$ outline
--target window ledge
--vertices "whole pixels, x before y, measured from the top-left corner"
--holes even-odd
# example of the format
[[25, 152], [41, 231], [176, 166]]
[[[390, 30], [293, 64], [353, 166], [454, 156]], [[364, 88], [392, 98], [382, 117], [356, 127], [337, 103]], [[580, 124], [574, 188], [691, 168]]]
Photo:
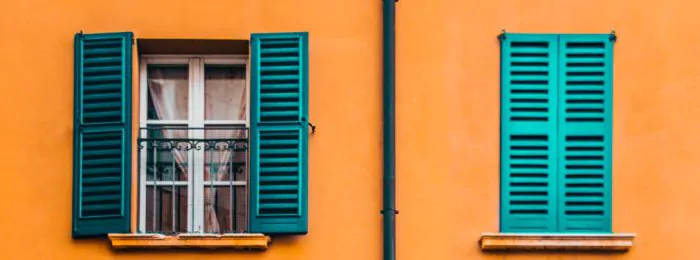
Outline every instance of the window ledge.
[[112, 247], [116, 249], [130, 249], [134, 248], [145, 249], [178, 248], [196, 248], [219, 249], [250, 249], [265, 250], [271, 241], [270, 237], [260, 234], [183, 234], [172, 236], [168, 236], [160, 234], [108, 234]]
[[587, 251], [610, 252], [623, 252], [627, 251], [632, 247], [635, 234], [631, 233], [599, 234], [523, 234], [501, 233], [482, 233], [479, 243], [482, 250], [487, 251]]

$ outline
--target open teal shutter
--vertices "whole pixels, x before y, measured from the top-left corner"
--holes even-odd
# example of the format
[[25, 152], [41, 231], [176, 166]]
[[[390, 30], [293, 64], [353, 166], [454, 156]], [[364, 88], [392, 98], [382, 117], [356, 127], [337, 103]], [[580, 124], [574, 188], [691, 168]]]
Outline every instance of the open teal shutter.
[[307, 182], [308, 94], [308, 33], [270, 33], [268, 34], [252, 34], [251, 42], [251, 126], [250, 231], [255, 233], [278, 234], [306, 234], [308, 227]]
[[556, 52], [558, 47], [556, 35], [545, 35], [507, 34], [502, 38], [501, 69], [501, 220], [501, 232], [552, 232], [556, 231], [556, 141], [557, 76], [556, 74], [557, 62]]
[[86, 34], [79, 33], [75, 35], [74, 88], [75, 92], [74, 103], [73, 220], [73, 237], [101, 236], [110, 233], [126, 233], [130, 231], [130, 224], [131, 144], [131, 111], [132, 33]]
[[558, 149], [559, 163], [558, 168], [560, 177], [558, 183], [559, 198], [558, 205], [559, 232], [611, 232], [612, 115], [612, 54], [613, 44], [608, 35], [561, 35], [559, 45], [559, 121]]

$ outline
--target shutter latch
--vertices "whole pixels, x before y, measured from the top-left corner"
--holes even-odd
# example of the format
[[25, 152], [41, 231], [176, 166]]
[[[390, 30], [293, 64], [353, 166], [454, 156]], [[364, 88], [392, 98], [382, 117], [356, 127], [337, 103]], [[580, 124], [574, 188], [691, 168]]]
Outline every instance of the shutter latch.
[[311, 127], [311, 133], [314, 134], [315, 132], [316, 126], [310, 122], [308, 122], [308, 126]]

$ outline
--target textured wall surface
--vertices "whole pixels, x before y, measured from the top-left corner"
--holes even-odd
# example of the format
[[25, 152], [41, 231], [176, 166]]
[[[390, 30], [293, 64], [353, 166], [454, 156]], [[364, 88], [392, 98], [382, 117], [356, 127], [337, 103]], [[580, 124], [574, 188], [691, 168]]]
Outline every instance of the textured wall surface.
[[[4, 189], [0, 189], [0, 257], [23, 259], [190, 259], [203, 256], [213, 259], [381, 259], [381, 0], [256, 0], [146, 1], [11, 0], [3, 2], [0, 18], [0, 75], [2, 79], [0, 110]], [[398, 193], [397, 259], [697, 259], [700, 253], [691, 249], [698, 231], [700, 167], [700, 137], [699, 78], [700, 37], [697, 1], [619, 0], [566, 1], [548, 0], [515, 1], [435, 0], [431, 1], [403, 0], [397, 3], [397, 184]], [[112, 252], [106, 239], [73, 240], [70, 235], [71, 213], [73, 102], [73, 34], [81, 30], [87, 33], [133, 31], [136, 38], [246, 39], [254, 32], [308, 31], [310, 35], [310, 120], [319, 127], [309, 142], [309, 235], [291, 238], [275, 238], [268, 251], [262, 253], [202, 251]], [[620, 37], [614, 49], [613, 232], [637, 232], [636, 244], [628, 254], [562, 254], [482, 253], [476, 245], [481, 232], [498, 232], [499, 212], [499, 43], [496, 37], [504, 27], [509, 32], [553, 33], [607, 33], [614, 29]]]

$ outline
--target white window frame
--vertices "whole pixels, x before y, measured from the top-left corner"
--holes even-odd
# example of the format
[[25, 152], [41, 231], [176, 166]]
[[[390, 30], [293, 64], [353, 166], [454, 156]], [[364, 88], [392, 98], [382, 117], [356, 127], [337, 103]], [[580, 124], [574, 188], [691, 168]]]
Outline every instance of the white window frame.
[[[241, 126], [250, 127], [250, 69], [248, 55], [141, 55], [139, 69], [139, 118], [140, 136], [146, 138], [148, 133], [144, 129], [150, 125], [185, 125], [189, 128], [203, 128], [207, 126]], [[206, 64], [237, 65], [244, 65], [246, 69], [246, 105], [247, 111], [246, 120], [205, 120], [205, 83], [204, 72]], [[188, 65], [189, 92], [188, 115], [188, 120], [148, 120], [148, 65], [166, 65]], [[189, 181], [174, 182], [181, 187], [183, 183], [187, 183], [188, 200], [187, 213], [187, 233], [204, 233], [204, 191], [205, 185], [221, 186], [214, 180], [204, 182], [204, 165], [188, 163]], [[142, 159], [139, 166], [139, 200], [138, 211], [139, 216], [138, 229], [139, 233], [146, 233], [146, 196], [147, 186], [154, 185], [173, 185], [172, 181], [146, 181], [146, 173], [147, 161]], [[204, 161], [204, 150], [190, 150], [188, 154], [188, 162]], [[204, 131], [189, 131], [188, 138], [204, 138]], [[224, 185], [247, 186], [247, 181], [226, 181]], [[147, 158], [147, 149], [140, 149], [140, 158]]]

